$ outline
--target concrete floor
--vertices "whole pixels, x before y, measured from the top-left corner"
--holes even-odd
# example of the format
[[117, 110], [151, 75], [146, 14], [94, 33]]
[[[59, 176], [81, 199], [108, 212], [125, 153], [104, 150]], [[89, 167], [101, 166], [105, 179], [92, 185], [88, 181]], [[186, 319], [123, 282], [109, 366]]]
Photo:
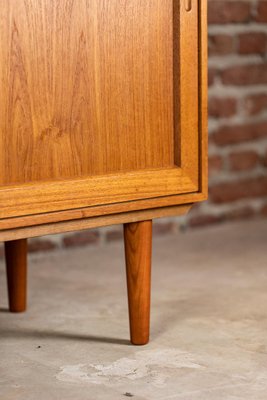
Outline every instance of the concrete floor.
[[0, 266], [1, 277], [0, 322], [0, 400], [99, 400], [117, 400], [129, 397], [138, 400], [166, 400], [170, 399], [197, 400], [255, 400], [267, 398], [267, 220], [263, 221], [247, 222], [209, 228], [154, 240], [151, 343], [141, 348], [129, 345], [128, 323], [123, 250], [122, 243], [111, 244], [105, 247], [89, 247], [31, 256], [29, 270], [29, 307], [27, 313], [14, 315], [7, 312], [6, 292], [3, 261]]

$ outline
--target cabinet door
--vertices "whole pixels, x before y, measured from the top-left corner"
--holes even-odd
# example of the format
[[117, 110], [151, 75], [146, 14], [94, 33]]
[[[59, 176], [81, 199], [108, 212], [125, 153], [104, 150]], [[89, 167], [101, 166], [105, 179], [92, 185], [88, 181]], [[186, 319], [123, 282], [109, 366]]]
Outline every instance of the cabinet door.
[[201, 97], [202, 93], [201, 64], [201, 2], [194, 0], [6, 0], [1, 2], [0, 19], [0, 218], [29, 215], [80, 208], [156, 199], [160, 200], [168, 197], [201, 192]]

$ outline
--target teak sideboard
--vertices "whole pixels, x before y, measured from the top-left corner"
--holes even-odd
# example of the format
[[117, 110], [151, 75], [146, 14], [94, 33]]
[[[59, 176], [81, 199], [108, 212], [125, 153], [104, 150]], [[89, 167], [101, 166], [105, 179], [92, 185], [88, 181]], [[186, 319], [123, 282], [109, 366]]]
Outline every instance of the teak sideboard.
[[133, 344], [146, 344], [149, 338], [150, 286], [152, 219], [185, 214], [194, 203], [207, 198], [207, 0], [6, 0], [1, 2], [0, 17], [0, 238], [5, 244], [5, 251], [10, 312], [22, 312], [26, 307], [27, 238], [117, 224], [124, 224], [124, 234], [131, 340]]

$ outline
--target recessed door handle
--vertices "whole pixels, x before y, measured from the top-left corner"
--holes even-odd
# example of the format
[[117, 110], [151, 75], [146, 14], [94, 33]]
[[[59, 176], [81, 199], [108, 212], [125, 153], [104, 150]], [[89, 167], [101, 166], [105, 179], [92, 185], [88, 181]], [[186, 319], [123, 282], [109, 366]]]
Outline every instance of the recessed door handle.
[[192, 7], [192, 0], [184, 0], [185, 2], [185, 9], [187, 12], [191, 11]]

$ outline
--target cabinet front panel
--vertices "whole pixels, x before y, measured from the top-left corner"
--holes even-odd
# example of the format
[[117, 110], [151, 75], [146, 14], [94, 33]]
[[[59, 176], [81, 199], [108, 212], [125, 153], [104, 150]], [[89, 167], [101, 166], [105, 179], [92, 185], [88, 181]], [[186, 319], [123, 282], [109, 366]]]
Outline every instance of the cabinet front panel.
[[206, 166], [205, 98], [206, 80], [205, 76], [206, 64], [206, 0], [193, 0], [189, 2], [182, 0], [3, 0], [0, 9], [0, 219], [31, 217], [45, 214], [90, 209], [90, 215], [99, 215], [99, 210], [106, 206], [111, 214], [116, 209], [138, 209], [140, 204], [161, 206], [180, 204], [184, 195], [201, 194], [205, 186]]
[[1, 160], [0, 181], [2, 185], [18, 184], [102, 175], [119, 172], [172, 167], [174, 163], [173, 90], [173, 1], [167, 0], [3, 0], [0, 9], [0, 156]]

